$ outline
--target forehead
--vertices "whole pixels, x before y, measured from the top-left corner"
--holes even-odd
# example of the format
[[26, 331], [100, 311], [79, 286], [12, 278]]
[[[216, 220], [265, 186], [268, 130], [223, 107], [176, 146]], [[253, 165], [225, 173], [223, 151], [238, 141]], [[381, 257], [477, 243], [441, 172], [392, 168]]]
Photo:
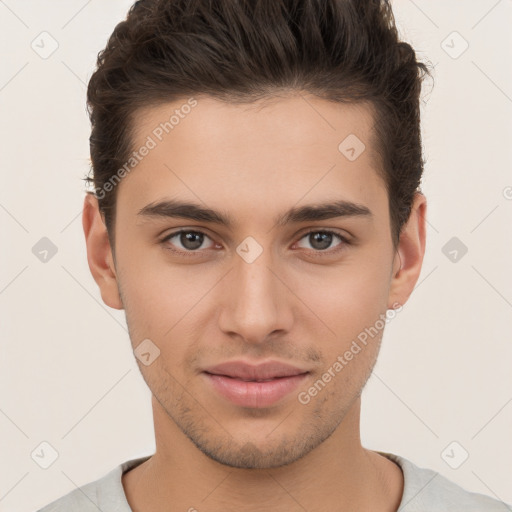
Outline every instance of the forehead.
[[[316, 151], [322, 149], [337, 156], [339, 142], [349, 136], [358, 136], [372, 153], [373, 121], [372, 109], [370, 103], [336, 103], [310, 95], [295, 93], [284, 97], [268, 97], [252, 103], [228, 103], [206, 96], [177, 100], [173, 102], [140, 109], [134, 114], [133, 129], [133, 142], [135, 147], [141, 146], [150, 135], [158, 145], [172, 144], [172, 138], [186, 149], [191, 146], [197, 151], [207, 152], [214, 156], [218, 147], [248, 157], [253, 156], [273, 158], [291, 147], [296, 153], [302, 149], [300, 156], [311, 146]], [[264, 156], [259, 152], [262, 147], [266, 150]]]
[[256, 205], [274, 215], [278, 212], [278, 206], [284, 203], [289, 207], [307, 196], [308, 202], [345, 199], [364, 204], [381, 200], [385, 186], [377, 172], [379, 161], [374, 149], [372, 112], [369, 106], [361, 104], [340, 104], [305, 95], [269, 99], [249, 104], [238, 104], [222, 102], [209, 97], [197, 97], [191, 102], [189, 98], [141, 110], [134, 117], [133, 149], [137, 151], [145, 145], [151, 148], [128, 175], [121, 181], [118, 202], [124, 197], [133, 208], [142, 207], [152, 201], [171, 196], [178, 196], [227, 210], [231, 207], [245, 210], [245, 214], [254, 215]]

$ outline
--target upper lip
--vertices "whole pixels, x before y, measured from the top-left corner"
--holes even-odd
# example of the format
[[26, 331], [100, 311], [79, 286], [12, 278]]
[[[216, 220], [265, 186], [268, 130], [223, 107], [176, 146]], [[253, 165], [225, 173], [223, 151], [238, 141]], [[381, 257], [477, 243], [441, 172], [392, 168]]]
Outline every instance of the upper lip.
[[204, 371], [210, 374], [221, 375], [244, 380], [262, 380], [280, 377], [288, 377], [308, 373], [308, 371], [299, 368], [292, 365], [276, 361], [269, 361], [255, 365], [240, 361], [230, 361], [214, 366], [205, 369]]

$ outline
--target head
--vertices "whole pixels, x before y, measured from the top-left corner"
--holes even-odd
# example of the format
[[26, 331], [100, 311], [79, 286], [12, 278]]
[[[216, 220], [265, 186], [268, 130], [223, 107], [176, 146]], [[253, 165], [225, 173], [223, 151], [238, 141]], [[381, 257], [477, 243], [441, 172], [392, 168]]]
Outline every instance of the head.
[[[357, 402], [378, 356], [386, 311], [405, 304], [419, 276], [424, 250], [426, 201], [419, 189], [423, 169], [419, 120], [419, 97], [425, 65], [417, 62], [413, 48], [398, 39], [389, 2], [373, 0], [280, 0], [212, 2], [204, 0], [150, 0], [135, 2], [126, 19], [118, 25], [98, 59], [98, 67], [88, 85], [88, 103], [92, 126], [90, 142], [94, 190], [85, 200], [83, 219], [90, 267], [106, 305], [124, 310], [134, 350], [145, 340], [157, 356], [148, 366], [139, 361], [141, 372], [151, 390], [161, 418], [171, 421], [202, 453], [223, 464], [251, 469], [287, 465], [307, 455], [337, 430]], [[204, 370], [234, 359], [255, 363], [271, 360], [292, 364], [306, 374], [296, 391], [270, 405], [239, 406], [216, 392]], [[346, 363], [339, 360], [349, 350], [354, 354]]]

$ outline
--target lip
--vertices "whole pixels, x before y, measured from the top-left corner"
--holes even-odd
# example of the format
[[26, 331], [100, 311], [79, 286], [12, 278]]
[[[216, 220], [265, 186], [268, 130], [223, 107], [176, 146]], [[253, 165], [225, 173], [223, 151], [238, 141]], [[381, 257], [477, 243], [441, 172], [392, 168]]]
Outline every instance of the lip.
[[277, 402], [296, 389], [309, 373], [309, 371], [284, 363], [276, 361], [270, 361], [257, 365], [253, 365], [240, 361], [232, 361], [205, 369], [203, 373], [212, 387], [220, 394], [236, 405], [245, 407], [260, 408], [267, 407]]
[[288, 377], [295, 376], [300, 374], [307, 373], [308, 370], [302, 369], [292, 365], [274, 360], [255, 365], [242, 361], [231, 361], [203, 369], [205, 372], [216, 375], [221, 375], [243, 380], [253, 381], [271, 379], [279, 377]]

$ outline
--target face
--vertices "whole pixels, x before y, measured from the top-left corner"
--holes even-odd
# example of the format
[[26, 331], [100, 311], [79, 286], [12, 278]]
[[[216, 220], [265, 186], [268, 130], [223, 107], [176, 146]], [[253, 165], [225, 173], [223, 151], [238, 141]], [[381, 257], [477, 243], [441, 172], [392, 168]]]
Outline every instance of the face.
[[[154, 403], [202, 452], [220, 463], [241, 468], [269, 468], [288, 464], [308, 454], [337, 430], [358, 398], [375, 364], [383, 331], [382, 318], [405, 298], [391, 284], [400, 262], [392, 246], [386, 187], [377, 172], [379, 160], [372, 150], [372, 117], [368, 107], [336, 104], [312, 97], [293, 96], [251, 105], [235, 105], [198, 97], [196, 106], [159, 140], [154, 130], [187, 100], [146, 110], [137, 116], [135, 148], [141, 148], [151, 137], [156, 144], [118, 186], [116, 209], [114, 279], [100, 283], [104, 300], [112, 306], [124, 308], [133, 349], [144, 346], [148, 365], [138, 362], [142, 374], [154, 397]], [[364, 333], [378, 325], [377, 332], [363, 343]], [[113, 297], [118, 291], [119, 305]]]

